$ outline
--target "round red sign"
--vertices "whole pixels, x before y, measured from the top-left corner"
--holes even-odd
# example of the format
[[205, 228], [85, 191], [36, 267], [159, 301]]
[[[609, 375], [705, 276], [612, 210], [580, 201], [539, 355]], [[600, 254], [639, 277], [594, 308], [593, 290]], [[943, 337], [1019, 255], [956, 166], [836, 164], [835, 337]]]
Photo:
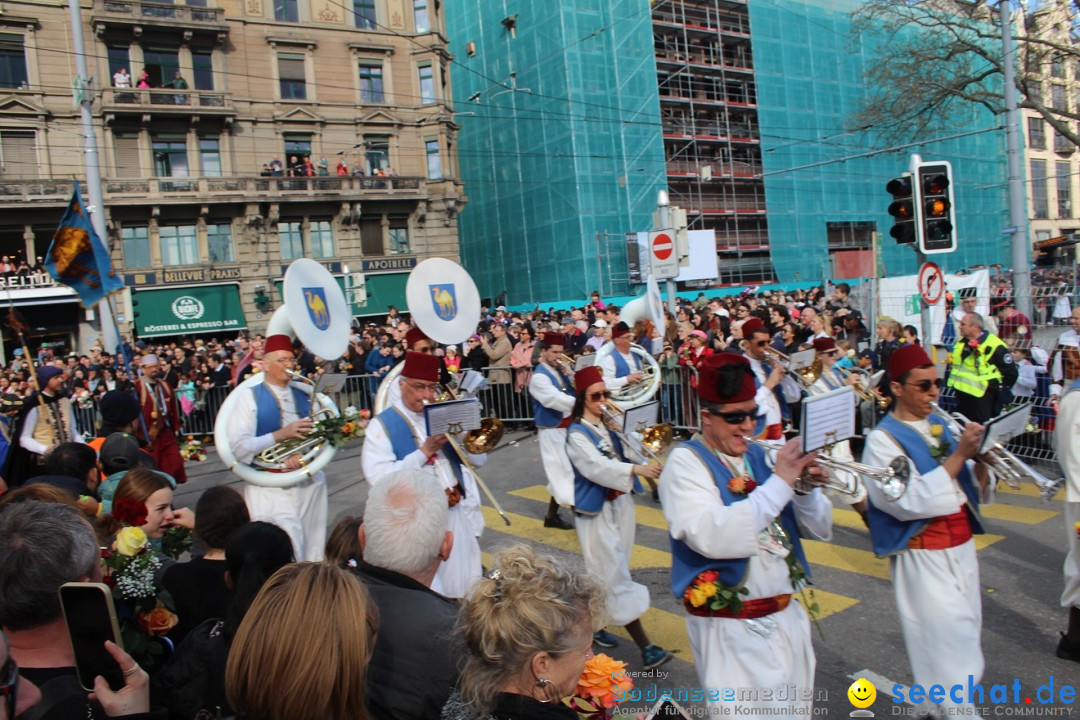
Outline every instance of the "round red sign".
[[661, 233], [654, 238], [652, 242], [652, 251], [655, 257], [660, 260], [666, 260], [672, 255], [673, 249], [673, 243], [671, 237], [665, 233]]

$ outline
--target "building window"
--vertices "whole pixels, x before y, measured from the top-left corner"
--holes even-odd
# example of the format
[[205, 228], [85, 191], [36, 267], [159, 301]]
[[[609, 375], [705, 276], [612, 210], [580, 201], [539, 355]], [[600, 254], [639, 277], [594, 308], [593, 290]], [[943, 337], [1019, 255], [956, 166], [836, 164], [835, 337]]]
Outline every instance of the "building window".
[[1045, 121], [1040, 118], [1028, 118], [1028, 144], [1030, 149], [1043, 150], [1046, 148], [1045, 126]]
[[196, 51], [194, 49], [191, 53], [192, 58], [194, 87], [199, 90], [214, 90], [214, 83], [212, 56], [212, 52]]
[[299, 22], [298, 0], [274, 0], [274, 6], [275, 20], [285, 22]]
[[1071, 165], [1068, 161], [1056, 162], [1056, 183], [1058, 210], [1058, 218], [1068, 218], [1072, 217], [1071, 202]]
[[1029, 95], [1030, 100], [1035, 103], [1042, 104], [1042, 83], [1038, 81], [1031, 81], [1028, 87]]
[[139, 136], [137, 132], [126, 132], [115, 131], [114, 136], [116, 177], [144, 177], [141, 168], [141, 151], [139, 145]]
[[312, 138], [311, 134], [303, 133], [286, 133], [283, 135], [284, 141], [284, 152], [287, 157], [295, 155], [300, 160], [307, 156], [311, 155]]
[[151, 267], [151, 261], [148, 226], [136, 226], [134, 227], [123, 227], [121, 232], [123, 256], [125, 268], [146, 268]]
[[1054, 132], [1054, 152], [1069, 154], [1075, 150], [1075, 145], [1059, 131], [1055, 129]]
[[183, 135], [162, 135], [152, 137], [153, 168], [156, 177], [189, 177], [186, 142]]
[[441, 157], [439, 149], [439, 143], [437, 138], [425, 139], [425, 147], [427, 163], [427, 175], [428, 179], [436, 180], [442, 178], [442, 168]]
[[218, 138], [199, 138], [200, 164], [203, 177], [220, 177], [222, 174], [221, 156]]
[[379, 170], [389, 166], [389, 138], [386, 136], [364, 136], [365, 148], [365, 158], [368, 166], [367, 170], [368, 176], [375, 176]]
[[170, 226], [166, 225], [159, 228], [162, 264], [166, 266], [175, 265], [199, 265], [198, 238], [197, 227], [193, 225], [186, 225]]
[[425, 33], [430, 31], [430, 27], [428, 7], [428, 0], [413, 0], [415, 31], [418, 33]]
[[333, 237], [331, 223], [326, 220], [314, 220], [310, 222], [309, 240], [310, 256], [318, 258], [332, 258], [335, 254]]
[[359, 65], [360, 90], [362, 103], [384, 103], [383, 72], [381, 63], [372, 63], [366, 62]]
[[1059, 85], [1052, 85], [1051, 104], [1052, 109], [1059, 112], [1067, 112], [1066, 87]]
[[433, 69], [431, 65], [424, 65], [419, 67], [418, 72], [419, 76], [420, 98], [421, 105], [431, 104], [435, 102], [435, 93], [433, 73]]
[[278, 222], [278, 228], [281, 256], [282, 260], [290, 260], [304, 257], [303, 248], [302, 225], [298, 220], [294, 222]]
[[384, 255], [382, 221], [381, 216], [369, 217], [365, 216], [361, 218], [360, 228], [361, 242], [361, 251], [364, 256], [379, 256]]
[[1049, 214], [1048, 209], [1048, 197], [1046, 171], [1046, 161], [1032, 159], [1030, 163], [1030, 175], [1033, 218], [1038, 219], [1047, 219]]
[[[180, 68], [179, 63], [178, 50], [173, 48], [163, 49], [154, 49], [146, 48], [144, 52], [144, 59], [143, 68], [149, 75], [149, 84], [154, 88], [169, 87], [173, 81], [176, 73]], [[133, 84], [137, 84], [139, 76], [133, 72]]]
[[[107, 52], [110, 80], [121, 68], [130, 71], [129, 48], [126, 46], [108, 46]], [[130, 72], [127, 73], [130, 78]]]
[[38, 178], [38, 168], [36, 148], [36, 131], [1, 130], [0, 135], [0, 177], [7, 178]]
[[233, 248], [231, 228], [231, 224], [208, 224], [207, 229], [209, 259], [210, 263], [221, 263], [234, 262], [235, 258]]
[[409, 233], [407, 225], [399, 221], [391, 221], [392, 224], [389, 230], [390, 240], [390, 250], [391, 254], [408, 254], [411, 250], [409, 240]]
[[377, 22], [375, 0], [353, 0], [354, 19], [356, 28], [361, 29], [375, 29], [377, 26]]
[[305, 55], [301, 54], [284, 53], [278, 55], [278, 62], [280, 85], [280, 94], [282, 99], [296, 99], [301, 100], [306, 99]]
[[7, 33], [0, 33], [0, 88], [18, 89], [28, 87], [28, 78], [24, 47], [24, 39], [22, 35]]
[[1059, 55], [1052, 56], [1050, 68], [1051, 76], [1055, 78], [1065, 78], [1065, 65], [1063, 57]]

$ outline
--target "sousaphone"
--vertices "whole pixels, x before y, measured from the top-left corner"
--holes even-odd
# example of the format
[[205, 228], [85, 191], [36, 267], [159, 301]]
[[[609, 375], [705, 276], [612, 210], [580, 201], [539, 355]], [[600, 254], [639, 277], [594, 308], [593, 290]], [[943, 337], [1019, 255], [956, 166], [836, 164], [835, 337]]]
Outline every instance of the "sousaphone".
[[[654, 397], [660, 386], [661, 376], [659, 365], [655, 358], [641, 346], [635, 343], [630, 346], [630, 354], [641, 359], [642, 364], [641, 371], [646, 375], [642, 381], [627, 385], [612, 392], [612, 403], [623, 410], [646, 403]], [[624, 322], [632, 329], [635, 323], [643, 319], [650, 320], [662, 335], [665, 329], [663, 303], [658, 286], [654, 278], [648, 278], [645, 294], [627, 303], [620, 313], [620, 321]], [[613, 341], [603, 345], [597, 353], [594, 364], [599, 365], [605, 357], [615, 351]]]
[[[285, 274], [282, 290], [284, 302], [273, 314], [267, 328], [267, 336], [281, 334], [296, 337], [314, 354], [328, 361], [339, 359], [347, 350], [351, 328], [351, 315], [344, 293], [329, 271], [312, 259], [300, 259], [291, 263]], [[246, 482], [265, 487], [290, 487], [312, 477], [330, 462], [337, 450], [326, 438], [314, 437], [283, 449], [277, 445], [259, 454], [251, 465], [238, 461], [232, 449], [232, 437], [227, 419], [236, 409], [237, 399], [263, 381], [263, 374], [255, 374], [237, 386], [225, 399], [216, 417], [214, 433], [218, 454], [228, 468]], [[311, 417], [341, 414], [329, 396], [315, 392], [315, 384], [294, 372], [294, 386], [311, 396]], [[302, 454], [303, 467], [290, 471], [284, 469], [285, 458], [295, 452]]]

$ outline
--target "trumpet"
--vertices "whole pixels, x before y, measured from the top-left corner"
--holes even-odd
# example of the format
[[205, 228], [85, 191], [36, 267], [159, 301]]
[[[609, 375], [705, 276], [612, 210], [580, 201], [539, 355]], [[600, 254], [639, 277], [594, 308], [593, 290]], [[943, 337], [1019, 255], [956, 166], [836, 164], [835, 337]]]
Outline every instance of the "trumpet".
[[857, 371], [834, 365], [834, 369], [843, 377], [845, 381], [852, 376], [858, 376], [859, 380], [852, 385], [854, 390], [861, 400], [872, 403], [880, 410], [884, 410], [888, 408], [892, 401], [892, 397], [885, 397], [866, 387], [865, 382], [866, 371], [861, 369]]
[[[1048, 502], [1066, 482], [1064, 477], [1052, 480], [1044, 476], [1019, 458], [1000, 443], [995, 442], [987, 453], [993, 460], [994, 472], [1000, 472], [1002, 479], [1011, 489], [1018, 490], [1025, 480], [1034, 483], [1039, 489], [1041, 498]], [[952, 434], [958, 438], [970, 420], [960, 412], [948, 413], [936, 403], [931, 403], [933, 412], [946, 421]]]
[[[883, 468], [850, 461], [839, 460], [825, 455], [819, 455], [814, 462], [826, 471], [823, 478], [819, 479], [805, 473], [796, 480], [794, 490], [807, 493], [815, 487], [823, 487], [851, 497], [858, 497], [861, 493], [857, 476], [867, 478], [877, 483], [885, 499], [893, 503], [906, 493], [912, 472], [911, 462], [905, 455], [897, 456], [887, 467]], [[769, 451], [775, 451], [777, 447], [769, 443], [744, 436], [744, 440], [749, 444], [757, 445]]]
[[556, 369], [564, 375], [572, 379], [575, 373], [575, 362], [569, 355], [562, 353], [556, 358], [555, 363]]

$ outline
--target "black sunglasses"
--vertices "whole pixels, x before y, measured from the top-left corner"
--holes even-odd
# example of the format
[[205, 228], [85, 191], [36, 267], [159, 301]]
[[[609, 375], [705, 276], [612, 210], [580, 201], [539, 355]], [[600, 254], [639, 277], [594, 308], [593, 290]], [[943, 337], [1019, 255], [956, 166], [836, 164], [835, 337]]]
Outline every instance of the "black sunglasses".
[[598, 401], [602, 399], [607, 399], [611, 397], [611, 392], [607, 390], [590, 393], [589, 396], [590, 400], [594, 401]]
[[17, 702], [17, 691], [19, 676], [18, 666], [14, 659], [11, 656], [0, 671], [0, 696], [6, 697], [7, 716], [10, 718], [15, 718], [15, 710]]
[[755, 419], [758, 417], [760, 408], [755, 407], [751, 410], [746, 411], [718, 412], [706, 409], [709, 414], [720, 418], [726, 423], [730, 425], [739, 425], [743, 423], [748, 419]]
[[943, 381], [939, 378], [935, 378], [934, 380], [924, 380], [916, 382], [905, 382], [904, 385], [909, 385], [917, 388], [921, 392], [928, 392], [932, 385], [940, 390]]

